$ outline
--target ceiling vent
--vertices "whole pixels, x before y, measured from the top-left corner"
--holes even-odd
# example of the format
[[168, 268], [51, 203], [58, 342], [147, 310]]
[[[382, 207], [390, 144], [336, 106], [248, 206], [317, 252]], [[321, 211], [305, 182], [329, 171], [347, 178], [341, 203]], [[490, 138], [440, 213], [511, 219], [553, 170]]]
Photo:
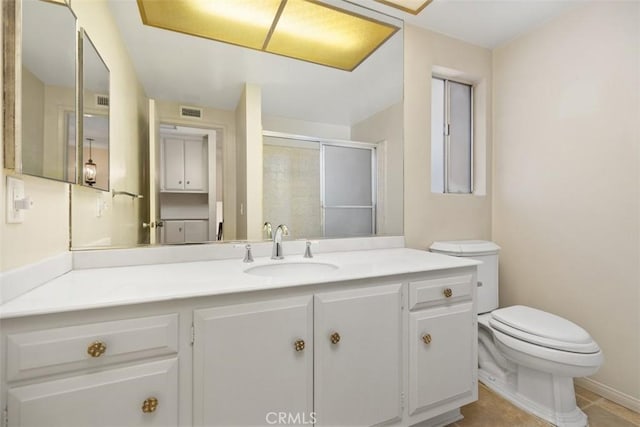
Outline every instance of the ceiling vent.
[[95, 97], [95, 102], [96, 106], [103, 107], [109, 107], [109, 97], [108, 95], [104, 95], [96, 94]]
[[194, 107], [180, 106], [180, 117], [185, 118], [192, 118], [201, 119], [202, 117], [202, 110], [203, 109]]

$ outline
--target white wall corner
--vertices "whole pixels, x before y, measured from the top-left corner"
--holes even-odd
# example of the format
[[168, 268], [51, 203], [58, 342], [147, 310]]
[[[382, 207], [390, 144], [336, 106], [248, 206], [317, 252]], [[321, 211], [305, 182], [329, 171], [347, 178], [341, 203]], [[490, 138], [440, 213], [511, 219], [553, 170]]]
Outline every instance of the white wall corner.
[[47, 282], [72, 270], [72, 256], [71, 252], [65, 252], [58, 255], [44, 259], [38, 262], [0, 273], [0, 304], [3, 304]]

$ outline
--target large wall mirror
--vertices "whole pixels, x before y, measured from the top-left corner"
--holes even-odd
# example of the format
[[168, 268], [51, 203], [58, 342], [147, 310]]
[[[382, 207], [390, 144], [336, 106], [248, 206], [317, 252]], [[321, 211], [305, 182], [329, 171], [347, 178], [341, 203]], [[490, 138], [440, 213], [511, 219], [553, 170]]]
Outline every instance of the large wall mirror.
[[22, 120], [19, 138], [21, 147], [22, 173], [67, 182], [76, 182], [76, 144], [75, 125], [76, 103], [76, 46], [77, 40], [76, 17], [66, 4], [39, 0], [22, 1], [22, 47], [21, 54], [22, 60], [21, 75], [17, 82], [21, 81], [21, 98], [16, 105], [21, 105]]
[[[290, 222], [291, 238], [346, 237], [375, 234], [396, 235], [403, 233], [403, 21], [343, 0], [322, 0], [333, 6], [396, 26], [400, 29], [354, 70], [350, 72], [143, 25], [136, 0], [106, 0], [119, 34], [114, 39], [122, 40], [146, 95], [152, 102], [149, 109], [149, 166], [145, 165], [147, 187], [140, 202], [150, 204], [140, 211], [151, 214], [139, 220], [140, 243], [166, 244], [267, 238], [262, 232], [264, 222]], [[97, 153], [109, 146], [102, 141], [109, 122], [108, 108], [99, 108], [95, 101], [103, 94], [108, 98], [108, 70], [95, 54], [95, 63], [102, 73], [95, 88], [85, 79], [84, 109], [81, 167], [91, 158], [97, 167], [96, 182], [90, 187], [108, 189], [109, 183], [99, 182], [103, 160]], [[243, 118], [239, 111], [244, 108], [259, 111], [260, 123], [257, 130], [258, 145], [241, 147]], [[82, 229], [72, 217], [73, 249], [83, 249], [114, 241], [108, 235], [85, 238], [78, 234]], [[261, 200], [259, 212], [244, 204], [248, 180]], [[240, 167], [240, 159], [260, 158], [260, 171]], [[312, 181], [295, 178], [295, 174], [306, 174], [310, 157], [317, 172]], [[127, 101], [127, 93], [112, 93], [112, 99]], [[287, 173], [289, 181], [279, 188], [275, 183]], [[286, 201], [287, 212], [273, 213]], [[94, 32], [103, 27], [89, 29], [96, 39], [104, 37]], [[352, 176], [356, 162], [360, 175]], [[342, 197], [355, 196], [346, 202]], [[122, 90], [116, 84], [111, 90]]]
[[[269, 238], [264, 222], [288, 224], [291, 238], [321, 238], [362, 236], [376, 234], [398, 235], [403, 233], [403, 25], [401, 21], [344, 1], [326, 0], [330, 4], [401, 28], [352, 72], [348, 72], [142, 25], [136, 0], [109, 0], [109, 5], [148, 96], [156, 101], [149, 132], [157, 147], [156, 159], [150, 166], [150, 216], [144, 223], [163, 227], [147, 228], [151, 243], [167, 244]], [[258, 91], [262, 147], [241, 147], [239, 129], [243, 124], [238, 105], [256, 98], [244, 97], [247, 84]], [[260, 213], [244, 227], [241, 223], [252, 207], [244, 204], [245, 191], [258, 191], [262, 198]], [[254, 171], [242, 169], [242, 157], [250, 158], [260, 156], [261, 183], [251, 189]]]

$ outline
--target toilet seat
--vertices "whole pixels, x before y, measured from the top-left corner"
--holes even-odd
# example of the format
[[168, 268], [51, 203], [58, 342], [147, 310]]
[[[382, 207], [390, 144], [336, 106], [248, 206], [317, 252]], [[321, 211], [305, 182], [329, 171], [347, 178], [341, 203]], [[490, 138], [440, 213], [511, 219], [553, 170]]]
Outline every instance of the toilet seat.
[[489, 323], [492, 328], [508, 336], [527, 343], [540, 346], [559, 351], [584, 354], [591, 354], [600, 352], [600, 348], [586, 331], [572, 322], [561, 317], [526, 306], [512, 306], [492, 311]]

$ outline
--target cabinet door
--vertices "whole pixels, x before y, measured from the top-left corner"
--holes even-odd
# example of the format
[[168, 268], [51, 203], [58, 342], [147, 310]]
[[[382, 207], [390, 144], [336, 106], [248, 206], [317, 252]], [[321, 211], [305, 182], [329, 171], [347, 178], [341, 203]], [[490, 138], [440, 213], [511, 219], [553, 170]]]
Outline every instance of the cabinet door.
[[184, 178], [185, 180], [184, 171], [185, 157], [184, 144], [183, 139], [169, 138], [163, 138], [163, 165], [164, 169], [163, 173], [165, 190], [185, 190]]
[[[152, 426], [176, 426], [178, 422], [177, 369], [177, 358], [116, 369], [112, 369], [102, 372], [11, 388], [8, 392], [8, 410], [9, 426], [32, 427], [82, 427], [133, 426], [137, 425]], [[143, 407], [146, 400], [148, 411], [152, 407], [150, 399], [156, 399], [157, 407], [151, 412], [144, 412]]]
[[475, 368], [477, 361], [474, 344], [476, 335], [472, 302], [448, 307], [442, 307], [411, 313], [409, 332], [410, 369], [409, 390], [409, 414], [434, 409], [447, 409], [437, 407], [443, 403], [451, 404], [451, 409], [456, 408], [472, 400], [475, 383]]
[[184, 221], [164, 221], [163, 229], [164, 231], [164, 242], [169, 244], [174, 243], [185, 243], [185, 226]]
[[194, 426], [268, 425], [270, 421], [277, 421], [277, 411], [298, 415], [301, 424], [304, 419], [310, 422], [313, 405], [313, 353], [312, 298], [309, 296], [197, 310], [194, 314], [195, 338], [194, 343]]
[[207, 187], [207, 159], [206, 146], [203, 140], [196, 140], [188, 139], [184, 141], [184, 189], [191, 191], [206, 191]]
[[204, 242], [210, 240], [208, 236], [208, 221], [204, 220], [184, 220], [184, 242]]
[[401, 285], [389, 285], [348, 291], [340, 291], [316, 295], [314, 305], [315, 340], [316, 356], [314, 383], [315, 412], [318, 425], [334, 426], [341, 425], [375, 425], [400, 418], [401, 411]]

